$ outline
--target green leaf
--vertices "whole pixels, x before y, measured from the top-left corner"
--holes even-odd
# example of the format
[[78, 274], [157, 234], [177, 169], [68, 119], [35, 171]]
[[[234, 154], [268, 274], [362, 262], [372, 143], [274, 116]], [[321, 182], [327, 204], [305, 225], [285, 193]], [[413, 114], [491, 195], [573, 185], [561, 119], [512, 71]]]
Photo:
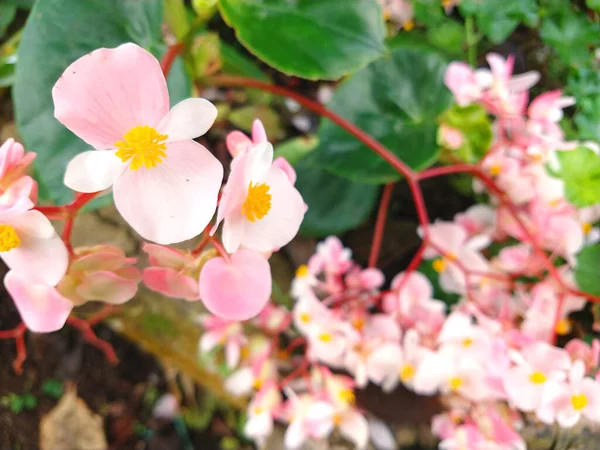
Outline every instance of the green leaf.
[[320, 0], [316, 1], [262, 0], [219, 0], [220, 11], [226, 22], [235, 29], [239, 41], [262, 60], [284, 73], [310, 79], [336, 79], [363, 67], [384, 54], [385, 29], [381, 7], [375, 0]]
[[302, 137], [293, 138], [276, 146], [274, 157], [284, 157], [293, 167], [297, 164], [315, 148], [318, 143], [318, 139], [313, 136], [308, 136]]
[[586, 5], [587, 7], [596, 11], [600, 11], [600, 0], [586, 0]]
[[541, 38], [549, 45], [555, 49], [561, 61], [565, 64], [571, 66], [578, 66], [584, 64], [590, 59], [591, 53], [591, 48], [597, 47], [600, 43], [600, 27], [589, 19], [585, 13], [567, 9], [551, 15], [544, 20], [540, 32]]
[[0, 37], [2, 37], [10, 24], [13, 20], [16, 14], [17, 6], [10, 3], [0, 3]]
[[54, 399], [58, 399], [63, 396], [64, 390], [63, 383], [56, 379], [48, 379], [43, 383], [42, 388], [42, 392], [46, 395]]
[[464, 107], [454, 105], [443, 114], [440, 118], [440, 123], [448, 126], [461, 132], [464, 140], [463, 145], [459, 148], [448, 152], [455, 160], [457, 156], [463, 161], [473, 163], [480, 161], [485, 154], [489, 151], [492, 139], [492, 132], [491, 121], [486, 111], [481, 105], [474, 104]]
[[263, 81], [271, 81], [255, 63], [255, 62], [245, 56], [233, 47], [221, 41], [220, 48], [220, 52], [223, 71], [230, 74], [245, 76]]
[[574, 270], [575, 280], [579, 289], [592, 295], [600, 296], [600, 244], [596, 244], [582, 249], [577, 256], [577, 264]]
[[557, 175], [561, 177], [565, 184], [565, 191], [567, 199], [573, 204], [578, 207], [582, 207], [589, 206], [600, 203], [600, 156], [595, 153], [590, 149], [585, 147], [579, 147], [573, 150], [559, 153], [560, 166]]
[[25, 406], [24, 403], [24, 398], [15, 394], [9, 394], [9, 408], [13, 413], [18, 414], [23, 410]]
[[[67, 163], [76, 154], [90, 147], [61, 125], [53, 116], [54, 108], [51, 95], [52, 87], [67, 66], [80, 57], [100, 47], [115, 47], [125, 42], [135, 42], [160, 56], [166, 49], [161, 36], [162, 0], [53, 0], [37, 2], [32, 10], [24, 29], [18, 51], [18, 61], [13, 92], [17, 125], [24, 144], [29, 151], [37, 152], [36, 171], [42, 199], [63, 204], [72, 200], [72, 192], [63, 185], [63, 175]], [[172, 104], [190, 95], [191, 83], [180, 59], [175, 61], [168, 82]]]
[[478, 27], [483, 34], [485, 34], [492, 43], [497, 44], [501, 43], [507, 39], [521, 22], [530, 27], [536, 27], [539, 21], [538, 10], [538, 5], [536, 0], [504, 0], [500, 2], [475, 0], [463, 0], [459, 6], [462, 16], [474, 16]]
[[37, 405], [37, 399], [34, 395], [30, 393], [27, 393], [22, 396], [24, 408], [29, 410], [34, 409]]
[[235, 127], [240, 129], [249, 133], [251, 132], [254, 120], [259, 119], [263, 124], [267, 133], [267, 135], [274, 139], [281, 139], [285, 134], [281, 122], [280, 115], [267, 105], [248, 105], [234, 110], [229, 114], [228, 119]]
[[[420, 49], [399, 48], [392, 51], [390, 58], [378, 60], [353, 76], [338, 88], [329, 106], [334, 111], [372, 136], [413, 169], [420, 170], [434, 163], [438, 157], [439, 149], [436, 143], [437, 118], [450, 104], [451, 96], [443, 82], [446, 63], [438, 54]], [[328, 121], [324, 121], [319, 130], [319, 147], [309, 156], [312, 165], [360, 183], [383, 184], [399, 180], [400, 176], [387, 162], [347, 132]]]
[[466, 44], [465, 31], [463, 26], [454, 21], [444, 21], [444, 22], [435, 27], [427, 29], [427, 37], [429, 41], [435, 47], [451, 54], [454, 53], [460, 53]]

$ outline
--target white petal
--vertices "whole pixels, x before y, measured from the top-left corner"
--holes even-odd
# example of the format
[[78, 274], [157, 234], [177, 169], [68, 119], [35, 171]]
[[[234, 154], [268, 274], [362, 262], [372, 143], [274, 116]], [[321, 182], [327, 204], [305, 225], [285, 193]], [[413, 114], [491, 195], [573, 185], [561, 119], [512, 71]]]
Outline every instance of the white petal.
[[14, 227], [20, 237], [23, 234], [25, 234], [38, 239], [49, 239], [53, 237], [56, 232], [50, 221], [43, 213], [35, 210], [30, 210], [7, 222]]
[[245, 221], [241, 214], [238, 214], [225, 218], [223, 225], [222, 234], [221, 238], [225, 249], [230, 253], [236, 252], [240, 246], [244, 235]]
[[222, 164], [205, 148], [191, 140], [172, 143], [167, 146], [167, 158], [155, 167], [150, 169], [143, 167], [137, 170], [126, 170], [114, 185], [114, 197], [116, 206], [123, 217], [141, 236], [148, 240], [165, 245], [181, 242], [192, 238], [200, 234], [213, 217], [223, 176]]
[[102, 191], [112, 186], [115, 181], [123, 172], [128, 165], [122, 162], [120, 158], [115, 155], [116, 150], [93, 150], [78, 154], [69, 163], [66, 170], [64, 178], [64, 184], [68, 187], [78, 192], [88, 193]]
[[252, 390], [252, 386], [254, 382], [254, 379], [251, 368], [247, 367], [239, 370], [235, 372], [226, 379], [224, 383], [224, 386], [226, 390], [235, 396], [242, 396], [248, 394]]
[[246, 176], [247, 177], [246, 184], [250, 183], [251, 181], [257, 183], [263, 181], [271, 168], [273, 160], [273, 146], [268, 142], [262, 142], [257, 144], [250, 149], [248, 153], [248, 163], [247, 167], [249, 172]]
[[160, 132], [168, 135], [167, 142], [175, 142], [183, 140], [194, 139], [205, 134], [213, 124], [217, 116], [217, 108], [210, 102], [202, 98], [189, 98], [176, 104], [161, 122], [157, 128]]
[[371, 416], [368, 420], [369, 432], [371, 441], [378, 450], [396, 450], [398, 446], [394, 436], [388, 426], [381, 420]]

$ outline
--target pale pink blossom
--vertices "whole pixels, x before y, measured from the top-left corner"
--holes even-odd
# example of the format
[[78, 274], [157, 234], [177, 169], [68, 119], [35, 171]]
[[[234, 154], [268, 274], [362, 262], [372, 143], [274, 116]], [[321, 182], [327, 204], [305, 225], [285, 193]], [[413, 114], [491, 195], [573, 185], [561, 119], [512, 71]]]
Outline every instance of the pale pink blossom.
[[479, 101], [482, 95], [483, 88], [486, 84], [487, 76], [484, 78], [481, 77], [481, 71], [474, 71], [468, 64], [460, 62], [451, 62], [446, 70], [444, 77], [444, 83], [453, 94], [459, 106], [466, 106], [472, 103]]
[[271, 381], [276, 382], [277, 378], [277, 369], [275, 361], [270, 358], [270, 349], [260, 353], [252, 354], [248, 365], [243, 366], [234, 372], [225, 379], [224, 384], [225, 390], [235, 396], [243, 396], [249, 394], [253, 389], [258, 391], [264, 386]]
[[12, 184], [25, 175], [26, 170], [36, 157], [36, 153], [30, 152], [25, 152], [24, 147], [13, 139], [9, 137], [0, 147], [0, 188], [4, 191], [8, 189]]
[[468, 315], [458, 312], [453, 312], [447, 319], [442, 328], [438, 337], [438, 342], [443, 346], [452, 346], [464, 356], [470, 356], [482, 362], [489, 357], [492, 347], [492, 342], [491, 335], [483, 328], [474, 324], [472, 318]]
[[282, 397], [280, 392], [276, 385], [273, 381], [267, 381], [255, 395], [248, 406], [247, 413], [248, 419], [244, 427], [244, 434], [256, 442], [258, 446], [263, 446], [273, 430], [274, 421], [274, 417], [277, 413], [282, 403]]
[[587, 371], [592, 371], [598, 367], [600, 363], [600, 339], [593, 339], [592, 344], [591, 345], [580, 339], [573, 339], [567, 343], [564, 348], [569, 354], [573, 362], [574, 361], [581, 360], [585, 365]]
[[223, 221], [222, 239], [225, 249], [231, 253], [236, 251], [240, 246], [260, 252], [269, 252], [284, 246], [297, 234], [306, 209], [301, 196], [290, 181], [286, 173], [273, 165], [273, 146], [266, 141], [255, 145], [249, 150], [236, 156], [232, 165], [232, 170], [220, 201], [216, 224], [212, 231]]
[[570, 369], [571, 363], [567, 352], [544, 342], [537, 342], [522, 349], [521, 354], [513, 353], [513, 357], [515, 364], [514, 368], [509, 369], [504, 379], [504, 387], [510, 401], [519, 409], [526, 412], [533, 412], [540, 408], [545, 402], [557, 383], [562, 382], [566, 377], [566, 371]]
[[549, 400], [545, 402], [537, 412], [538, 418], [547, 423], [552, 423], [555, 419], [561, 427], [566, 428], [572, 427], [578, 423], [582, 416], [591, 421], [596, 423], [600, 423], [600, 383], [588, 377], [585, 377], [585, 364], [581, 361], [576, 361], [573, 365], [569, 373], [568, 382], [559, 384], [554, 386]]
[[312, 272], [319, 273], [322, 271], [330, 275], [338, 275], [347, 272], [353, 264], [351, 257], [352, 253], [350, 249], [344, 247], [340, 239], [334, 236], [330, 236], [323, 241], [317, 244], [316, 252], [310, 259], [308, 265]]
[[243, 328], [240, 322], [224, 319], [216, 316], [206, 315], [201, 318], [201, 325], [205, 330], [200, 339], [199, 344], [199, 348], [201, 352], [205, 353], [209, 352], [218, 346], [223, 346], [225, 350], [225, 360], [229, 368], [233, 368], [239, 365], [242, 347], [248, 342], [243, 332]]
[[330, 322], [334, 319], [333, 314], [315, 295], [312, 291], [299, 298], [299, 299], [293, 307], [292, 314], [293, 321], [295, 328], [305, 335], [311, 333], [314, 328], [319, 326], [319, 323]]
[[451, 150], [456, 150], [460, 148], [464, 145], [464, 137], [463, 133], [459, 130], [451, 127], [445, 124], [441, 124], [439, 128], [438, 135], [438, 142], [442, 145]]
[[4, 285], [9, 294], [12, 298], [23, 321], [29, 330], [40, 333], [46, 333], [56, 331], [63, 327], [74, 305], [71, 301], [63, 296], [52, 286], [42, 284], [38, 282], [33, 282], [29, 279], [21, 276], [18, 272], [11, 270], [6, 275], [4, 279]]
[[292, 320], [292, 315], [285, 307], [271, 303], [267, 303], [267, 304], [256, 318], [256, 323], [264, 330], [271, 333], [280, 333], [287, 329], [290, 325]]
[[409, 389], [413, 389], [414, 385], [415, 376], [423, 359], [432, 351], [429, 349], [421, 346], [419, 342], [419, 335], [416, 330], [412, 329], [405, 332], [403, 339], [402, 346], [401, 360], [396, 372], [387, 377], [382, 384], [382, 389], [386, 392], [393, 390], [400, 382]]
[[57, 290], [75, 304], [80, 305], [90, 301], [100, 301], [114, 305], [122, 304], [132, 299], [137, 293], [138, 285], [142, 278], [140, 271], [134, 266], [137, 258], [128, 258], [121, 248], [108, 245], [99, 245], [92, 247], [80, 247], [75, 249], [72, 261], [66, 274], [57, 286]]
[[284, 416], [290, 422], [284, 437], [284, 444], [286, 449], [293, 450], [300, 448], [303, 443], [309, 438], [319, 440], [328, 436], [334, 430], [334, 420], [335, 408], [330, 403], [317, 399], [309, 394], [294, 395], [291, 391], [288, 394], [288, 399], [285, 404]]
[[248, 138], [245, 134], [240, 131], [231, 131], [226, 137], [226, 145], [229, 152], [234, 158], [240, 154], [246, 153], [252, 146], [263, 142], [267, 142], [267, 137], [266, 132], [262, 123], [259, 119], [255, 119], [252, 126], [252, 137]]
[[142, 250], [149, 255], [150, 266], [144, 269], [143, 274], [143, 280], [147, 287], [154, 291], [158, 292], [169, 297], [186, 299], [191, 301], [199, 299], [198, 285], [199, 271], [201, 262], [200, 258], [195, 257], [189, 252], [155, 244], [145, 243]]
[[227, 261], [224, 257], [215, 257], [205, 263], [200, 273], [199, 284], [199, 292], [202, 301], [210, 312], [220, 317], [233, 320], [246, 320], [259, 314], [270, 299], [272, 286], [271, 271], [268, 261], [259, 253], [245, 249], [241, 249], [229, 256]]
[[404, 28], [408, 31], [414, 27], [413, 16], [414, 18], [414, 11], [412, 2], [407, 0], [379, 0], [382, 6], [383, 6], [384, 14], [392, 22], [398, 26]]
[[165, 78], [156, 58], [136, 44], [128, 43], [113, 49], [98, 49], [72, 63], [57, 82], [52, 91], [56, 118], [75, 134], [97, 150], [81, 153], [71, 160], [65, 173], [65, 184], [72, 189], [81, 192], [97, 192], [113, 187], [115, 204], [124, 219], [144, 238], [162, 244], [170, 244], [193, 238], [205, 228], [214, 214], [224, 170], [217, 159], [205, 148], [192, 140], [207, 132], [217, 116], [217, 110], [209, 101], [197, 98], [184, 100], [169, 111], [169, 95]]

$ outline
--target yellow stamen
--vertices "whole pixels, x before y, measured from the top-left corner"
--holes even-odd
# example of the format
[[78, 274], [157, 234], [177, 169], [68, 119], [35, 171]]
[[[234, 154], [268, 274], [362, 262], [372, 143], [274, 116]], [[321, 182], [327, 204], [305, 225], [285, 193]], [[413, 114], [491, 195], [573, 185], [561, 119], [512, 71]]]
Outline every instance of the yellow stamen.
[[249, 350], [247, 346], [243, 346], [240, 351], [241, 359], [247, 359], [250, 355], [250, 354]]
[[333, 417], [333, 423], [337, 426], [341, 425], [342, 421], [342, 416], [339, 414], [335, 414]]
[[459, 377], [452, 377], [451, 379], [450, 377], [449, 383], [450, 389], [454, 392], [456, 392], [464, 383], [463, 379]]
[[364, 328], [365, 322], [364, 318], [360, 317], [353, 319], [352, 324], [354, 328], [358, 331], [360, 331]]
[[577, 411], [579, 411], [583, 409], [587, 406], [588, 402], [588, 400], [585, 394], [576, 394], [578, 395], [574, 395], [571, 397], [571, 401], [573, 408]]
[[474, 342], [472, 338], [465, 338], [462, 343], [464, 347], [468, 348], [469, 347], [473, 345], [473, 341]]
[[568, 319], [562, 319], [557, 322], [555, 330], [557, 334], [563, 336], [568, 334], [571, 330], [571, 325]]
[[454, 0], [442, 0], [442, 5], [444, 9], [450, 8], [450, 7], [454, 6]]
[[403, 23], [403, 25], [402, 25], [405, 31], [411, 31], [415, 26], [415, 24], [413, 20], [412, 19]]
[[532, 383], [537, 384], [542, 384], [546, 382], [547, 380], [546, 376], [542, 373], [538, 371], [534, 371], [530, 376], [529, 379]]
[[306, 313], [301, 313], [299, 317], [301, 322], [306, 323], [310, 322], [311, 321], [311, 317], [310, 314]]
[[414, 377], [416, 371], [414, 366], [411, 364], [404, 364], [400, 371], [400, 378], [402, 382], [406, 382], [410, 380]]
[[259, 406], [255, 407], [253, 412], [254, 412], [255, 415], [258, 415], [262, 413], [263, 412], [263, 408]]
[[592, 223], [586, 222], [582, 224], [581, 227], [583, 231], [586, 235], [590, 233], [593, 227]]
[[432, 264], [433, 269], [438, 273], [440, 273], [444, 272], [446, 268], [446, 264], [443, 258], [438, 258], [434, 260]]
[[309, 271], [309, 269], [307, 265], [301, 265], [297, 268], [296, 273], [296, 277], [298, 277], [302, 278], [308, 275]]
[[123, 140], [115, 143], [115, 147], [118, 149], [115, 155], [125, 162], [131, 159], [130, 170], [137, 170], [143, 165], [148, 169], [156, 167], [166, 156], [166, 145], [165, 141], [169, 135], [161, 134], [154, 128], [147, 126], [138, 126], [131, 129], [123, 136]]
[[354, 404], [355, 400], [355, 396], [354, 391], [348, 388], [344, 388], [346, 389], [341, 389], [338, 394], [339, 400], [347, 404]]
[[502, 171], [502, 166], [498, 164], [494, 164], [496, 165], [492, 165], [489, 169], [489, 173], [492, 177], [496, 177], [500, 175]]
[[254, 380], [253, 384], [253, 388], [258, 391], [259, 390], [260, 390], [263, 384], [263, 380], [259, 378], [258, 378]]
[[331, 342], [332, 338], [332, 337], [331, 333], [325, 332], [326, 333], [321, 333], [318, 338], [323, 342], [326, 343]]
[[2, 224], [0, 227], [0, 252], [4, 252], [9, 251], [20, 246], [21, 242], [17, 234], [15, 229], [11, 226]]
[[242, 206], [242, 212], [249, 221], [253, 222], [261, 219], [267, 215], [271, 208], [271, 200], [272, 196], [269, 192], [270, 187], [264, 183], [254, 185], [251, 181], [248, 188], [248, 194], [245, 201]]

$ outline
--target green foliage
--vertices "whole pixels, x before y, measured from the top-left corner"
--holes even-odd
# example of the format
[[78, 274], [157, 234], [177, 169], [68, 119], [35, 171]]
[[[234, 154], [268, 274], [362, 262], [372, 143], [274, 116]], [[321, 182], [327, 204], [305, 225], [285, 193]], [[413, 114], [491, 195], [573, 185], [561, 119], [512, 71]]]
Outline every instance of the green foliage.
[[497, 44], [501, 43], [506, 40], [511, 33], [522, 23], [529, 27], [534, 27], [538, 25], [538, 5], [536, 0], [503, 0], [500, 2], [483, 0], [463, 0], [458, 7], [463, 16], [474, 16], [477, 26], [480, 30], [492, 43]]
[[[419, 170], [431, 165], [437, 160], [439, 149], [436, 143], [437, 117], [450, 105], [451, 95], [442, 82], [446, 64], [445, 60], [436, 53], [422, 49], [398, 48], [391, 52], [390, 57], [376, 61], [350, 78], [338, 88], [329, 106], [334, 111], [371, 135], [412, 168]], [[389, 164], [350, 134], [328, 121], [324, 121], [319, 130], [319, 147], [310, 157], [312, 165], [359, 183], [382, 184], [399, 180], [400, 176]]]
[[[66, 165], [73, 156], [82, 151], [87, 150], [88, 146], [60, 124], [53, 116], [52, 87], [67, 66], [80, 57], [100, 47], [115, 47], [125, 42], [133, 41], [160, 56], [166, 48], [162, 41], [161, 30], [163, 7], [162, 0], [88, 0], [84, 1], [55, 0], [36, 2], [24, 29], [18, 52], [18, 62], [13, 93], [17, 125], [24, 144], [28, 150], [37, 152], [36, 167], [44, 169], [37, 171], [41, 199], [65, 204], [72, 199], [72, 193], [63, 184], [63, 176]], [[183, 63], [180, 59], [174, 64], [168, 82], [173, 104], [191, 94], [191, 82], [184, 68]]]
[[471, 163], [480, 161], [485, 154], [489, 151], [492, 139], [492, 130], [490, 117], [482, 106], [477, 104], [473, 104], [465, 107], [454, 105], [443, 114], [440, 118], [440, 123], [444, 124], [461, 132], [463, 136], [464, 142], [460, 148], [449, 151], [455, 159], [457, 156], [460, 160]]
[[18, 414], [24, 411], [36, 409], [37, 405], [37, 398], [33, 394], [27, 393], [20, 395], [10, 393], [5, 396], [0, 398], [0, 405], [8, 408], [13, 414]]
[[560, 167], [556, 174], [565, 182], [565, 191], [567, 199], [573, 204], [578, 207], [590, 206], [595, 204], [600, 203], [600, 157], [589, 148], [581, 146], [574, 150], [559, 153]]
[[13, 20], [16, 14], [17, 9], [16, 5], [9, 3], [0, 3], [0, 38], [4, 34], [6, 30]]
[[595, 296], [600, 296], [600, 244], [594, 244], [594, 245], [586, 247], [577, 254], [577, 264], [574, 272], [576, 284], [580, 290]]
[[379, 4], [371, 0], [330, 0], [308, 1], [266, 0], [258, 2], [254, 0], [219, 0], [220, 11], [227, 23], [235, 29], [238, 39], [253, 53], [261, 59], [284, 73], [311, 79], [337, 79], [366, 65], [384, 54], [385, 29]]
[[42, 392], [46, 395], [54, 399], [57, 399], [61, 398], [64, 392], [64, 388], [63, 384], [60, 380], [54, 379], [48, 379], [43, 383], [42, 388]]
[[293, 166], [295, 166], [316, 147], [318, 143], [318, 138], [312, 136], [293, 138], [278, 145], [277, 145], [274, 157], [283, 157]]

